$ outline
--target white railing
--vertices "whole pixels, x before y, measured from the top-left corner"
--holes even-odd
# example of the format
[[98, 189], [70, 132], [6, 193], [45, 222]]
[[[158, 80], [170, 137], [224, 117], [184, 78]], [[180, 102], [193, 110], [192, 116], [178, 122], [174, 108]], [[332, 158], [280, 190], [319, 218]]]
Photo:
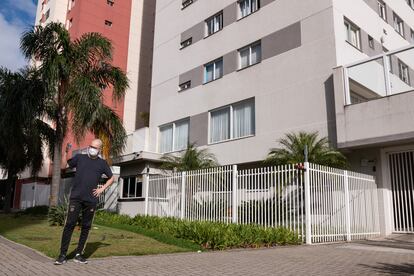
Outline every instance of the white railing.
[[310, 208], [311, 232], [312, 242], [320, 243], [322, 242], [347, 241], [367, 238], [373, 236], [379, 235], [379, 221], [378, 208], [377, 187], [374, 179], [372, 176], [311, 164], [309, 165], [310, 185]]
[[397, 94], [412, 91], [414, 91], [414, 84], [410, 75], [414, 69], [414, 44], [409, 46], [372, 57], [344, 66], [344, 70], [345, 104], [348, 105]]
[[377, 191], [375, 181], [372, 176], [305, 163], [304, 165], [290, 165], [242, 170], [237, 170], [237, 166], [228, 166], [178, 173], [171, 173], [159, 176], [144, 176], [144, 182], [146, 197], [145, 215], [173, 217], [193, 221], [214, 221], [226, 223], [257, 224], [266, 227], [285, 227], [295, 232], [308, 243], [315, 243], [367, 238], [379, 234]]

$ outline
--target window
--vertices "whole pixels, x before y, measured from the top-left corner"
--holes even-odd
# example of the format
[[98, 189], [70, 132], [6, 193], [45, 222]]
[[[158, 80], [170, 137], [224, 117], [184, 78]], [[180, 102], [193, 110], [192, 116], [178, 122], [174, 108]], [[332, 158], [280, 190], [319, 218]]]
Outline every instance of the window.
[[378, 0], [378, 11], [379, 15], [383, 20], [387, 21], [386, 9], [386, 5], [385, 4], [382, 0]]
[[47, 20], [49, 18], [50, 14], [50, 10], [49, 8], [45, 14], [45, 20]]
[[169, 152], [182, 150], [186, 149], [189, 141], [189, 120], [182, 120], [160, 127], [159, 129], [160, 133], [159, 146], [159, 153], [165, 153]]
[[68, 10], [70, 11], [75, 5], [75, 0], [69, 0], [68, 3]]
[[404, 63], [400, 60], [398, 61], [399, 73], [399, 78], [404, 82], [409, 85], [410, 85], [409, 71], [409, 67]]
[[239, 18], [242, 18], [256, 11], [260, 8], [260, 1], [258, 0], [241, 0], [238, 2], [239, 10]]
[[69, 19], [71, 20], [67, 20], [67, 26], [66, 27], [68, 30], [72, 27], [73, 23], [73, 18]]
[[113, 0], [107, 0], [107, 5], [112, 6], [114, 6], [115, 1]]
[[108, 20], [105, 20], [105, 25], [111, 27], [112, 26], [112, 22]]
[[359, 49], [361, 49], [360, 36], [360, 29], [353, 24], [345, 20], [344, 22], [346, 35], [346, 41], [348, 42], [355, 47]]
[[181, 42], [181, 48], [179, 49], [182, 49], [186, 47], [187, 47], [192, 44], [192, 38], [188, 38], [190, 39], [187, 39]]
[[223, 13], [221, 10], [221, 12], [206, 20], [206, 35], [204, 36], [209, 36], [217, 32], [223, 28]]
[[210, 136], [209, 140], [211, 144], [212, 143], [224, 141], [254, 135], [255, 130], [254, 107], [254, 101], [249, 100], [243, 102], [224, 107], [219, 109], [215, 111], [210, 112]]
[[394, 13], [394, 28], [400, 35], [404, 36], [404, 23], [400, 17], [398, 15]]
[[261, 44], [259, 41], [248, 46], [238, 50], [239, 54], [239, 68], [241, 69], [255, 64], [261, 62]]
[[368, 36], [368, 43], [370, 48], [375, 49], [374, 39], [370, 36]]
[[123, 183], [122, 192], [122, 198], [138, 198], [142, 197], [142, 185], [143, 187], [142, 181], [139, 177], [133, 176], [129, 176], [131, 177], [122, 177]]
[[222, 77], [223, 75], [223, 59], [221, 58], [217, 60], [207, 64], [204, 67], [204, 83], [208, 83], [209, 82], [217, 79]]
[[186, 8], [187, 7], [193, 3], [193, 0], [183, 0], [182, 3], [182, 9]]
[[191, 80], [189, 81], [187, 81], [179, 85], [179, 91], [181, 91], [191, 88]]
[[413, 43], [414, 45], [414, 31], [412, 28], [410, 31], [410, 37], [411, 43]]
[[414, 9], [414, 0], [406, 0], [407, 4], [413, 9]]

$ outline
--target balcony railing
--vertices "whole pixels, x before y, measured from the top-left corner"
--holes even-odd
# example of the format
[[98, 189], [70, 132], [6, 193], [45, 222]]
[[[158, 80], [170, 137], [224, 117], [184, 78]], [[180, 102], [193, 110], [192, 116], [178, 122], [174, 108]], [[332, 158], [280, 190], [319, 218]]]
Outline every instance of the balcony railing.
[[380, 55], [358, 62], [349, 65], [344, 67], [345, 93], [345, 101], [346, 105], [355, 104], [379, 98], [406, 92], [414, 91], [414, 44], [407, 47]]

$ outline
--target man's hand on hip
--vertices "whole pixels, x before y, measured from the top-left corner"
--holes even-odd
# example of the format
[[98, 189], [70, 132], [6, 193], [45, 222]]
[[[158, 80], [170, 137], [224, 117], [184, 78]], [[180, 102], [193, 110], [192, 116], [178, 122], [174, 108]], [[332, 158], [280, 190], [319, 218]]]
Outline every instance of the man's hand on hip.
[[102, 187], [100, 188], [95, 189], [93, 190], [93, 194], [96, 198], [97, 197], [104, 192], [105, 188], [106, 187]]

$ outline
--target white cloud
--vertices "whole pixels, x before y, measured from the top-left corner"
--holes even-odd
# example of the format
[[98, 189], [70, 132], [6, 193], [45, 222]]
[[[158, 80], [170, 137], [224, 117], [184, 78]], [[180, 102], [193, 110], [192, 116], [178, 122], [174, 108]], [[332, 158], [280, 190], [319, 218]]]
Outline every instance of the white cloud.
[[20, 51], [20, 38], [21, 34], [25, 31], [25, 28], [20, 24], [16, 22], [8, 22], [0, 12], [0, 28], [1, 32], [0, 47], [0, 65], [14, 71], [26, 65], [27, 63]]
[[28, 14], [32, 14], [36, 12], [36, 6], [33, 2], [32, 0], [13, 0], [9, 1], [9, 3], [10, 6], [22, 11], [26, 12]]

